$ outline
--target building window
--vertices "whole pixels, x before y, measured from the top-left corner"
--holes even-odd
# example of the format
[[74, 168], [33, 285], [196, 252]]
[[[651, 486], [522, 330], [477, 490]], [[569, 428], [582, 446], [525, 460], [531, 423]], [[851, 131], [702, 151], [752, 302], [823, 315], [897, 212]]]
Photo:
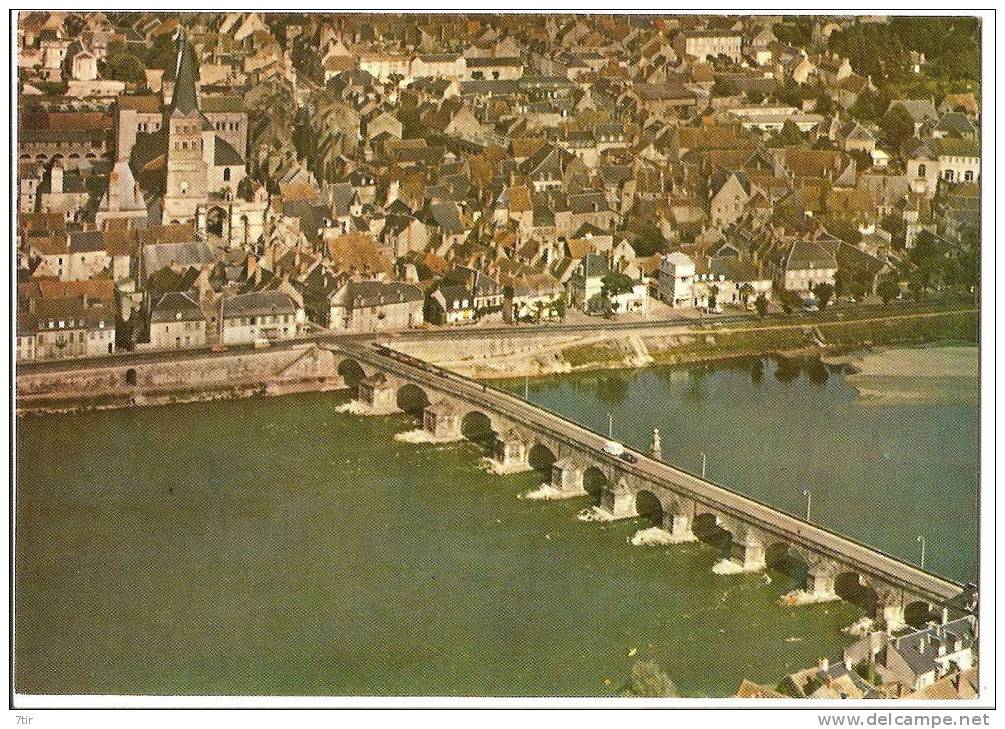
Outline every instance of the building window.
[[973, 181], [974, 177], [974, 175], [972, 171], [966, 171], [964, 174], [964, 181], [968, 182]]
[[225, 167], [223, 171], [223, 180], [228, 183], [231, 179], [231, 171], [229, 167]]
[[918, 176], [923, 178], [926, 174], [927, 169], [925, 164], [920, 164], [918, 168]]

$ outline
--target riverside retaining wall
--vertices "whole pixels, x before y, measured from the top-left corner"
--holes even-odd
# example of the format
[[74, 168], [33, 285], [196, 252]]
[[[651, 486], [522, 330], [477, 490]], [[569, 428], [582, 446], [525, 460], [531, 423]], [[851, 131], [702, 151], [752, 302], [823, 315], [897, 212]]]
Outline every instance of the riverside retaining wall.
[[154, 359], [138, 363], [112, 362], [75, 367], [19, 372], [15, 380], [18, 411], [101, 408], [251, 394], [256, 392], [276, 393], [309, 389], [319, 390], [346, 387], [338, 371], [339, 358], [330, 351], [313, 343], [284, 349], [205, 354], [182, 358]]

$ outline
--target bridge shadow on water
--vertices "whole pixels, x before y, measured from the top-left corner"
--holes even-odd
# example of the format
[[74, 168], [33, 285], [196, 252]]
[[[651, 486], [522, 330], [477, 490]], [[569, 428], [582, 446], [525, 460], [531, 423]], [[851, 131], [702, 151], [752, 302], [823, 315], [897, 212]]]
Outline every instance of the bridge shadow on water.
[[583, 474], [583, 486], [589, 495], [593, 506], [600, 506], [604, 489], [608, 487], [608, 480], [602, 471], [598, 468], [591, 466], [586, 468]]
[[698, 540], [712, 547], [717, 555], [723, 558], [728, 558], [731, 552], [732, 534], [716, 523], [715, 517], [711, 514], [700, 514], [693, 519], [692, 530]]
[[804, 559], [790, 549], [789, 545], [785, 543], [774, 543], [765, 550], [765, 562], [768, 569], [789, 583], [790, 589], [802, 589], [807, 583], [809, 568]]
[[557, 459], [550, 449], [540, 444], [533, 445], [528, 453], [528, 460], [531, 468], [539, 474], [546, 481], [550, 480], [553, 465]]
[[861, 583], [859, 575], [853, 572], [846, 572], [838, 575], [835, 579], [835, 591], [840, 598], [862, 609], [869, 616], [875, 615], [878, 603], [878, 596], [874, 589]]
[[424, 409], [431, 403], [425, 391], [421, 388], [412, 384], [406, 384], [398, 389], [396, 396], [396, 404], [399, 409], [421, 423]]
[[478, 411], [473, 411], [466, 414], [461, 420], [461, 432], [464, 438], [478, 446], [485, 456], [492, 456], [496, 453], [499, 442], [498, 435], [494, 429], [488, 416]]

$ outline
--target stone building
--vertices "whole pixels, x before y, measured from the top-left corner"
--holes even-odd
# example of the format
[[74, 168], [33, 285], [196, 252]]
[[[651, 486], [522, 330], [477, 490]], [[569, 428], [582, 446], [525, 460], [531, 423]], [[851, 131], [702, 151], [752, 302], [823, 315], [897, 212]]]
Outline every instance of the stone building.
[[361, 281], [349, 281], [332, 293], [329, 300], [329, 328], [334, 330], [358, 332], [371, 332], [404, 329], [423, 323], [423, 291], [417, 286], [402, 283], [365, 280]]
[[719, 56], [726, 56], [738, 64], [742, 58], [742, 35], [726, 30], [707, 30], [682, 33], [677, 42], [677, 51], [703, 62], [711, 58], [713, 59]]
[[223, 344], [251, 344], [261, 339], [270, 340], [283, 340], [293, 338], [299, 334], [304, 322], [304, 310], [287, 292], [272, 290], [241, 294], [224, 299], [222, 311], [222, 333], [221, 340]]
[[162, 349], [173, 349], [203, 347], [207, 345], [207, 322], [203, 310], [194, 294], [186, 292], [170, 292], [163, 295], [152, 307], [150, 319], [150, 343], [153, 348]]
[[691, 306], [692, 296], [692, 289], [695, 273], [695, 264], [688, 256], [681, 252], [677, 251], [666, 255], [662, 258], [658, 275], [658, 294], [660, 299], [676, 308], [682, 308]]
[[119, 101], [116, 125], [117, 160], [128, 160], [134, 177], [142, 189], [143, 198], [155, 212], [152, 220], [169, 224], [192, 222], [202, 234], [219, 239], [225, 247], [252, 245], [263, 231], [267, 197], [247, 178], [247, 114], [240, 99], [215, 96], [202, 99], [197, 91], [195, 52], [185, 35], [181, 33], [174, 85], [170, 103], [162, 105], [159, 124], [156, 112], [156, 97], [128, 97]]

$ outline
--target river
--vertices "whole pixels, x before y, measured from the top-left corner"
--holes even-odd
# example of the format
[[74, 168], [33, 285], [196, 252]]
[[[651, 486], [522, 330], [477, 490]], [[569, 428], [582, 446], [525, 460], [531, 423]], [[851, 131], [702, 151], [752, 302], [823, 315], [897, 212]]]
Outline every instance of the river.
[[[308, 394], [19, 419], [15, 650], [17, 691], [32, 693], [409, 695], [613, 695], [619, 692], [634, 660], [656, 658], [686, 696], [729, 696], [744, 677], [773, 684], [782, 674], [838, 653], [850, 639], [840, 631], [860, 614], [847, 603], [782, 608], [775, 601], [793, 585], [782, 573], [720, 577], [710, 571], [717, 557], [704, 543], [646, 548], [627, 543], [644, 522], [588, 523], [575, 519], [589, 499], [543, 502], [518, 498], [542, 480], [537, 473], [493, 477], [479, 468], [480, 447], [473, 443], [431, 445], [400, 443], [392, 435], [412, 427], [407, 416], [368, 418], [339, 412], [340, 395]], [[802, 488], [812, 489], [814, 519], [895, 553], [915, 559], [919, 531], [928, 536], [929, 566], [956, 579], [969, 579], [975, 564], [976, 404], [968, 399], [864, 403], [841, 371], [777, 372], [774, 362], [746, 360], [735, 365], [549, 378], [529, 384], [530, 398], [604, 431], [611, 411], [617, 437], [645, 449], [652, 426], [661, 428], [665, 459], [695, 471], [704, 449], [710, 477], [796, 512], [803, 508]]]

